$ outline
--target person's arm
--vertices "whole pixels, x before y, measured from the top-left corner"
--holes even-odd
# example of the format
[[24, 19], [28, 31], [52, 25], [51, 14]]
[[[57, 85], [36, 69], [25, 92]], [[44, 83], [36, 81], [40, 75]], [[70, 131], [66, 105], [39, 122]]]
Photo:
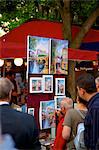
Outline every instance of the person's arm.
[[66, 113], [64, 120], [62, 133], [62, 137], [67, 141], [69, 140], [71, 134], [72, 122], [72, 115], [71, 110], [68, 110]]
[[64, 126], [62, 132], [62, 134], [63, 140], [64, 138], [67, 142], [69, 140], [71, 131], [71, 128], [67, 126]]

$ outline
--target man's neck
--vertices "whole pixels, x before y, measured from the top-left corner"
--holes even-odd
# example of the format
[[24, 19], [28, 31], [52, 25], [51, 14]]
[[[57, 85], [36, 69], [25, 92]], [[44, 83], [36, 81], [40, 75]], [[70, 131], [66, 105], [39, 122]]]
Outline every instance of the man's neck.
[[91, 98], [99, 92], [95, 92], [91, 94], [87, 94], [86, 99], [88, 101], [90, 101]]

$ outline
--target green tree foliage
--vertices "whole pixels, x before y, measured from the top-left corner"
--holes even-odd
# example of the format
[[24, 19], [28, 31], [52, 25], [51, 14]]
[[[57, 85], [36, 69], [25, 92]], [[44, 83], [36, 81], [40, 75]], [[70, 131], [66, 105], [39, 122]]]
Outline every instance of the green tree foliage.
[[[2, 26], [6, 32], [6, 30], [11, 30], [16, 27], [28, 20], [33, 18], [40, 19], [46, 19], [54, 21], [58, 21], [62, 22], [62, 20], [61, 15], [59, 9], [58, 1], [60, 1], [60, 2], [63, 7], [64, 3], [63, 0], [4, 0], [0, 0], [0, 15], [1, 13], [2, 17], [0, 17], [0, 26]], [[72, 23], [78, 24], [82, 24], [90, 14], [97, 6], [98, 4], [98, 0], [86, 0], [88, 1], [82, 0], [71, 0], [71, 9], [70, 9], [72, 17]], [[5, 25], [5, 22], [9, 22], [7, 23]]]

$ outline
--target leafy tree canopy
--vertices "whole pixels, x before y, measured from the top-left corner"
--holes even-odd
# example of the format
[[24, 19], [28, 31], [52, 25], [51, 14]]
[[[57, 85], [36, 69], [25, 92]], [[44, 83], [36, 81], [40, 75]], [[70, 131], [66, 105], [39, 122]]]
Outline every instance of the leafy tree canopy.
[[[0, 26], [6, 31], [12, 30], [14, 28], [18, 26], [28, 20], [33, 18], [40, 19], [46, 19], [54, 21], [62, 21], [61, 16], [59, 10], [59, 8], [58, 1], [60, 1], [62, 6], [63, 4], [64, 6], [64, 0], [4, 0], [0, 0]], [[93, 10], [99, 5], [99, 1], [97, 0], [71, 0], [71, 7], [72, 23], [75, 24], [79, 24], [79, 25], [83, 23]], [[97, 25], [96, 23], [93, 25]]]

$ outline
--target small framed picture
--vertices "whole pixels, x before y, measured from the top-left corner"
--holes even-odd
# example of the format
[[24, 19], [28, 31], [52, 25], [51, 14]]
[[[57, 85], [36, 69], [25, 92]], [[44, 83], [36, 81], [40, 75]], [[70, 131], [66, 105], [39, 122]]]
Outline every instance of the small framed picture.
[[29, 114], [34, 116], [34, 108], [28, 108], [28, 114]]
[[55, 108], [56, 110], [60, 110], [61, 108], [61, 101], [65, 98], [67, 97], [65, 96], [56, 96], [54, 97], [55, 103]]
[[40, 101], [40, 108], [39, 112], [40, 126], [41, 129], [46, 129], [50, 128], [55, 127], [56, 123], [55, 125], [55, 101], [54, 100], [50, 100], [48, 101]]
[[30, 93], [42, 93], [42, 78], [40, 77], [30, 77]]
[[53, 75], [43, 75], [43, 93], [53, 93]]
[[65, 78], [56, 78], [55, 81], [55, 95], [65, 95]]

